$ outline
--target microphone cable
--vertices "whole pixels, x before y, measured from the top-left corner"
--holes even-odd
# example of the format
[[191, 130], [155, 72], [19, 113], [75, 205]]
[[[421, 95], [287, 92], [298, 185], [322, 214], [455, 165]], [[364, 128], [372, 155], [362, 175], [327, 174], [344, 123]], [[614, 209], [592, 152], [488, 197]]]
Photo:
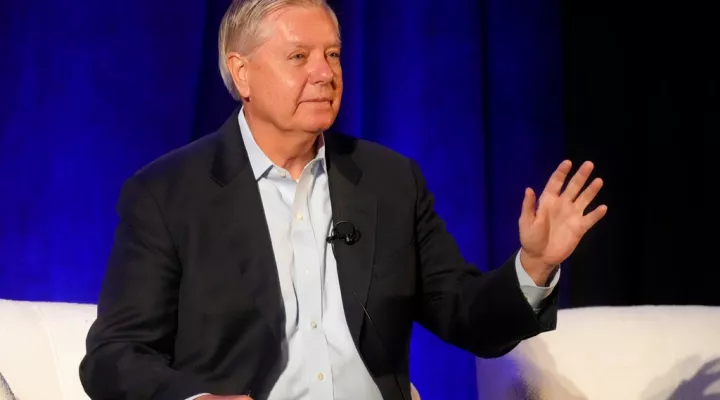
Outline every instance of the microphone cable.
[[[335, 251], [335, 241], [339, 240], [347, 245], [354, 245], [361, 237], [360, 232], [351, 222], [345, 221], [341, 221], [334, 225], [334, 226], [329, 237], [327, 238], [327, 242], [330, 243], [333, 255], [337, 261], [337, 257]], [[408, 399], [403, 390], [398, 377], [394, 370], [393, 365], [390, 361], [390, 354], [377, 326], [364, 305], [359, 298], [351, 285], [350, 289], [355, 299], [362, 309], [365, 315], [375, 331], [381, 345], [387, 364], [390, 368], [396, 384], [402, 396], [403, 400], [408, 400]], [[343, 234], [339, 233], [339, 227], [344, 225], [349, 226], [349, 232]]]

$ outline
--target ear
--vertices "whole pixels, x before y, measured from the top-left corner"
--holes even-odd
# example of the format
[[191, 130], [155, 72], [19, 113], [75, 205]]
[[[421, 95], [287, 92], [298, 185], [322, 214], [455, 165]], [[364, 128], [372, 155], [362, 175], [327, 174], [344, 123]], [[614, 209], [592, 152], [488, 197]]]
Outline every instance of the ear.
[[233, 79], [234, 84], [239, 93], [242, 98], [250, 98], [250, 87], [248, 81], [248, 59], [238, 53], [232, 52], [227, 54], [226, 62], [230, 73]]

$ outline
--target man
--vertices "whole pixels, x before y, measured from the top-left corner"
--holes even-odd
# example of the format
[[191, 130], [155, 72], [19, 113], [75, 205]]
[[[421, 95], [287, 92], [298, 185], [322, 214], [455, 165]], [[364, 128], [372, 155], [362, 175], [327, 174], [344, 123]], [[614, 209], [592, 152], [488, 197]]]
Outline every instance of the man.
[[482, 357], [501, 356], [525, 339], [555, 328], [557, 266], [570, 255], [586, 231], [605, 215], [606, 206], [583, 215], [603, 183], [597, 178], [583, 191], [593, 165], [586, 162], [561, 192], [571, 164], [564, 161], [550, 179], [536, 207], [535, 193], [527, 189], [519, 223], [522, 248], [501, 267], [485, 274], [465, 262], [437, 214], [420, 170], [413, 161], [377, 145], [335, 133], [324, 133], [334, 122], [342, 97], [339, 30], [336, 18], [323, 0], [235, 0], [222, 22], [220, 33], [220, 69], [229, 90], [242, 104], [218, 131], [155, 161], [126, 181], [118, 205], [120, 220], [98, 306], [98, 317], [88, 334], [87, 354], [79, 368], [83, 385], [92, 399], [266, 399], [409, 399], [408, 354], [411, 329], [415, 320], [445, 341]]

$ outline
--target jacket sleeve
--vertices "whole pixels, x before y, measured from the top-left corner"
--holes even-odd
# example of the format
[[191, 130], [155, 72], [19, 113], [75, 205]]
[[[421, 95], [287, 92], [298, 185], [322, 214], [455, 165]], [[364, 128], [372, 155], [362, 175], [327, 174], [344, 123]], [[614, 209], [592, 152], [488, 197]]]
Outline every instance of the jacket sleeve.
[[464, 260], [455, 241], [447, 231], [444, 222], [434, 210], [434, 198], [427, 188], [419, 167], [412, 161], [412, 169], [416, 184], [416, 234], [421, 278], [420, 311], [417, 319], [420, 324], [446, 342], [471, 352], [479, 357], [498, 357], [510, 351], [522, 340], [555, 328], [557, 311], [557, 290], [544, 300], [542, 309], [536, 313], [525, 298], [519, 285], [513, 254], [503, 266], [489, 272], [484, 273]]
[[170, 368], [177, 324], [178, 294], [181, 268], [175, 246], [157, 203], [137, 175], [125, 181], [118, 203], [119, 224], [116, 229], [114, 241], [99, 299], [97, 319], [91, 327], [86, 340], [86, 354], [80, 365], [80, 378], [85, 391], [92, 400], [149, 399], [183, 399], [209, 390], [194, 376]]

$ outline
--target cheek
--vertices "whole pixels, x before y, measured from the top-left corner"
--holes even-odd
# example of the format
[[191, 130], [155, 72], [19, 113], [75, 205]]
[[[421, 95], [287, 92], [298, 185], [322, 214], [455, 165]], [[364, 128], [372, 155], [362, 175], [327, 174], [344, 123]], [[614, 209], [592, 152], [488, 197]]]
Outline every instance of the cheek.
[[333, 107], [337, 112], [339, 109], [343, 93], [343, 84], [342, 75], [338, 75], [338, 78], [336, 78], [335, 83], [335, 93], [336, 99], [334, 103], [333, 102]]
[[283, 70], [279, 68], [269, 68], [261, 75], [257, 75], [255, 81], [258, 83], [256, 88], [262, 99], [259, 99], [265, 108], [271, 108], [276, 111], [294, 109], [297, 103], [298, 98], [303, 89], [305, 81], [303, 80], [302, 76], [294, 71]]
[[343, 81], [341, 76], [336, 79], [335, 80], [335, 91], [337, 95], [338, 98], [340, 98], [343, 92]]
[[340, 92], [342, 91], [343, 83], [343, 78], [342, 69], [340, 65], [339, 64], [333, 67], [334, 76], [334, 80], [336, 87]]
[[276, 92], [278, 96], [277, 101], [286, 104], [296, 104], [305, 86], [306, 80], [300, 73], [286, 73], [277, 79]]
[[304, 81], [297, 77], [288, 76], [280, 83], [278, 91], [282, 97], [282, 100], [286, 102], [291, 101], [296, 101], [303, 89], [304, 85]]

